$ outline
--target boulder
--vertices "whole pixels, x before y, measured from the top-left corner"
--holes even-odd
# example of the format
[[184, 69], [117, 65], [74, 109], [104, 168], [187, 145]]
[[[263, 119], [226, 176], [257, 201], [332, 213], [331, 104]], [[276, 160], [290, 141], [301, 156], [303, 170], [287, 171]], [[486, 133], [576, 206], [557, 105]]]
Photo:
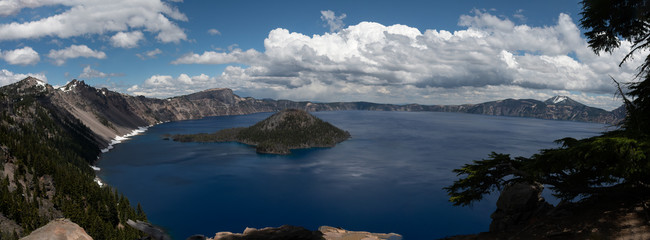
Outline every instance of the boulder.
[[543, 185], [536, 183], [517, 182], [506, 186], [501, 193], [497, 201], [497, 210], [491, 215], [492, 221], [489, 229], [491, 232], [500, 231], [512, 231], [530, 222], [534, 217], [544, 215], [553, 208], [541, 195], [543, 189]]
[[31, 234], [21, 239], [22, 240], [92, 240], [92, 237], [89, 236], [83, 228], [68, 219], [58, 219], [51, 221], [46, 225], [33, 231]]
[[261, 229], [250, 228], [246, 228], [243, 233], [221, 232], [217, 233], [213, 239], [214, 240], [255, 240], [259, 239], [278, 240], [322, 240], [322, 233], [318, 231], [311, 231], [302, 227], [283, 225], [283, 226], [275, 228], [270, 227]]
[[319, 231], [323, 233], [323, 238], [326, 240], [401, 240], [402, 236], [398, 234], [394, 233], [372, 233], [364, 231], [349, 231], [344, 229], [331, 227], [327, 226], [320, 226]]
[[127, 219], [127, 224], [132, 227], [139, 230], [148, 235], [150, 239], [155, 240], [171, 240], [171, 239], [162, 229], [147, 222], [142, 221], [138, 220], [134, 221], [130, 219]]

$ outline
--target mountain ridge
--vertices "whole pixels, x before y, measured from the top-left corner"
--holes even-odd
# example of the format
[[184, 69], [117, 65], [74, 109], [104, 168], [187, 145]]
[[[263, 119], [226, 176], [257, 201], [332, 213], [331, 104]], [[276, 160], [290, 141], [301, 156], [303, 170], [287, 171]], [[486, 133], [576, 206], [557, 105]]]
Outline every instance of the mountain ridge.
[[[110, 233], [132, 239], [138, 234], [129, 228], [121, 228], [127, 219], [146, 220], [143, 211], [132, 209], [126, 199], [108, 188], [100, 188], [93, 180], [95, 173], [89, 165], [95, 162], [102, 149], [107, 147], [115, 138], [131, 133], [136, 129], [165, 122], [202, 118], [209, 116], [236, 115], [263, 112], [273, 112], [291, 108], [307, 111], [361, 110], [382, 111], [426, 111], [466, 113], [608, 123], [616, 123], [626, 115], [623, 107], [610, 112], [580, 104], [572, 104], [567, 100], [550, 99], [545, 102], [532, 99], [507, 99], [477, 104], [449, 105], [426, 105], [414, 104], [400, 105], [363, 102], [347, 102], [317, 103], [305, 101], [276, 100], [237, 96], [231, 89], [223, 88], [206, 90], [191, 94], [162, 99], [134, 96], [88, 85], [83, 81], [74, 80], [61, 87], [56, 88], [38, 79], [29, 77], [20, 81], [0, 88], [0, 137], [5, 140], [0, 143], [0, 174], [5, 179], [0, 186], [0, 191], [6, 191], [1, 196], [12, 196], [14, 200], [6, 202], [13, 209], [32, 209], [28, 211], [13, 211], [6, 215], [0, 214], [0, 221], [14, 223], [0, 226], [0, 237], [22, 236], [48, 221], [58, 217], [68, 217], [86, 229], [90, 235], [99, 236]], [[97, 204], [100, 200], [105, 208], [84, 208], [74, 204]], [[94, 209], [96, 212], [84, 212], [85, 209]], [[99, 214], [110, 217], [105, 219], [99, 218]], [[32, 203], [41, 203], [38, 207]], [[124, 215], [116, 212], [129, 213]]]
[[556, 96], [543, 101], [532, 99], [507, 99], [474, 104], [449, 105], [387, 104], [360, 101], [354, 102], [335, 102], [323, 103], [304, 101], [261, 99], [237, 96], [230, 88], [213, 88], [194, 93], [162, 99], [134, 96], [113, 91], [104, 88], [98, 89], [76, 79], [57, 89], [46, 83], [30, 76], [16, 83], [5, 86], [43, 86], [43, 92], [54, 105], [78, 118], [96, 134], [102, 147], [106, 147], [115, 137], [125, 135], [140, 127], [158, 124], [163, 122], [196, 119], [211, 116], [250, 114], [260, 112], [275, 112], [285, 109], [299, 109], [307, 111], [367, 110], [376, 111], [416, 111], [451, 112], [503, 116], [524, 117], [557, 120], [594, 122], [616, 125], [625, 117], [624, 110], [607, 111], [599, 108], [590, 107], [564, 96]]

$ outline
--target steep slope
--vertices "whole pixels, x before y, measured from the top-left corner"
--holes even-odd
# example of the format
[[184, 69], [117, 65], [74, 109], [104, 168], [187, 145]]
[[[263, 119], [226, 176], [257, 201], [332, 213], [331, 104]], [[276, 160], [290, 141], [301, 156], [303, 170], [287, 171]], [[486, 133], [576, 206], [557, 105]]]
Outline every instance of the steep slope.
[[257, 153], [284, 154], [291, 154], [290, 149], [296, 149], [318, 147], [331, 147], [349, 138], [350, 134], [302, 110], [292, 109], [286, 109], [274, 114], [250, 127], [246, 128], [241, 128], [225, 129], [212, 134], [198, 133], [200, 134], [175, 135], [172, 137], [175, 141], [188, 142], [223, 142], [234, 141], [256, 146]]
[[125, 95], [110, 91], [106, 89], [97, 89], [87, 85], [82, 81], [73, 80], [51, 95], [52, 102], [61, 109], [64, 109], [73, 115], [96, 133], [101, 140], [105, 143], [118, 136], [124, 135], [141, 126], [147, 126], [151, 124], [130, 108]]
[[95, 160], [100, 152], [99, 145], [102, 141], [78, 119], [66, 110], [58, 107], [52, 103], [52, 97], [57, 90], [37, 79], [28, 78], [16, 83], [0, 88], [0, 222], [0, 239], [15, 239], [25, 235], [51, 220], [60, 217], [70, 218], [88, 231], [91, 236], [121, 239], [133, 239], [142, 236], [136, 230], [119, 227], [129, 218], [140, 218], [125, 198], [110, 188], [100, 188], [93, 180], [96, 174], [88, 165]]
[[202, 118], [208, 116], [243, 114], [265, 111], [272, 111], [272, 108], [264, 108], [262, 104], [246, 104], [254, 99], [244, 99], [234, 95], [230, 89], [214, 89], [183, 96], [165, 99], [155, 99], [139, 96], [135, 97], [111, 91], [107, 89], [97, 89], [88, 85], [83, 81], [73, 80], [53, 93], [50, 100], [59, 108], [67, 111], [80, 120], [94, 132], [103, 143], [99, 145], [105, 148], [114, 137], [127, 134], [138, 128], [163, 122]]

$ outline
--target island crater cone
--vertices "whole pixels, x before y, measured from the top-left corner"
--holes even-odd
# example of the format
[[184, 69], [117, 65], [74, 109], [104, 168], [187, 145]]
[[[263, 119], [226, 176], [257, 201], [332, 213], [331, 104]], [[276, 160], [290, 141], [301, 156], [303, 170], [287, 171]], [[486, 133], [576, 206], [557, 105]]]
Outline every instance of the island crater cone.
[[184, 135], [176, 135], [172, 136], [173, 141], [188, 142], [238, 142], [256, 146], [257, 153], [278, 154], [290, 154], [292, 149], [298, 149], [318, 147], [332, 147], [350, 137], [349, 132], [340, 129], [312, 115], [305, 111], [296, 109], [286, 109], [274, 114], [250, 127], [246, 128], [236, 128], [226, 129], [210, 134], [204, 133]]

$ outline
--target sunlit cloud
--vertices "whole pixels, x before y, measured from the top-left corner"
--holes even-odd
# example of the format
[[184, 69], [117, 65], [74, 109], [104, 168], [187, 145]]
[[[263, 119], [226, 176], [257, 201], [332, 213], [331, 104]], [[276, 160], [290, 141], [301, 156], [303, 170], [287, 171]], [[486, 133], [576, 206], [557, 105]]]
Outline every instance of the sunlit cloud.
[[163, 51], [157, 48], [156, 49], [142, 53], [139, 53], [135, 55], [139, 57], [139, 58], [143, 60], [147, 59], [156, 58], [156, 56], [162, 53], [163, 53]]
[[111, 37], [110, 39], [111, 43], [114, 47], [127, 48], [133, 48], [138, 46], [138, 42], [144, 39], [144, 35], [142, 32], [138, 31], [135, 31], [131, 32], [119, 32]]
[[[472, 14], [459, 17], [459, 25], [465, 29], [454, 31], [426, 29], [422, 33], [419, 29], [399, 24], [388, 26], [372, 22], [364, 22], [349, 26], [336, 32], [310, 36], [280, 28], [272, 30], [264, 41], [264, 51], [235, 49], [228, 51], [206, 51], [202, 53], [188, 53], [173, 61], [172, 64], [244, 64], [226, 67], [224, 72], [203, 88], [214, 87], [229, 87], [255, 96], [324, 101], [355, 100], [370, 100], [383, 102], [437, 104], [462, 103], [509, 98], [543, 98], [562, 93], [573, 96], [590, 104], [609, 109], [619, 106], [621, 101], [613, 99], [614, 88], [610, 76], [620, 80], [633, 81], [636, 68], [645, 57], [639, 56], [619, 68], [618, 64], [630, 48], [630, 42], [622, 42], [622, 46], [611, 54], [596, 55], [588, 46], [575, 22], [567, 14], [560, 14], [555, 25], [538, 27], [515, 24], [512, 20], [476, 10]], [[144, 94], [147, 88], [156, 89], [155, 85], [144, 85], [138, 89]], [[192, 88], [200, 89], [195, 83]]]
[[[48, 37], [68, 38], [81, 36], [89, 34], [104, 34], [116, 32], [124, 32], [137, 29], [156, 34], [156, 39], [161, 42], [166, 43], [172, 42], [177, 43], [188, 38], [185, 33], [174, 21], [188, 21], [187, 17], [169, 4], [159, 0], [114, 0], [110, 1], [96, 0], [87, 1], [79, 0], [45, 0], [23, 1], [8, 0], [10, 1], [0, 1], [0, 16], [7, 16], [16, 14], [25, 8], [36, 8], [46, 6], [64, 6], [69, 8], [55, 15], [25, 22], [13, 22], [0, 24], [0, 41], [7, 40], [15, 40]], [[115, 43], [133, 46], [133, 38], [122, 41], [110, 39]]]
[[0, 52], [0, 57], [8, 63], [12, 65], [20, 65], [24, 66], [29, 65], [34, 65], [40, 61], [40, 57], [38, 53], [30, 47], [24, 47], [22, 48], [13, 50], [3, 51]]
[[63, 65], [69, 59], [77, 58], [81, 57], [90, 58], [105, 59], [107, 55], [103, 52], [90, 49], [87, 45], [72, 45], [66, 48], [58, 50], [50, 50], [48, 57], [52, 59], [56, 65]]
[[83, 70], [78, 77], [80, 79], [87, 79], [100, 78], [104, 78], [117, 77], [124, 76], [124, 74], [120, 73], [106, 73], [93, 69], [89, 66], [85, 66]]

